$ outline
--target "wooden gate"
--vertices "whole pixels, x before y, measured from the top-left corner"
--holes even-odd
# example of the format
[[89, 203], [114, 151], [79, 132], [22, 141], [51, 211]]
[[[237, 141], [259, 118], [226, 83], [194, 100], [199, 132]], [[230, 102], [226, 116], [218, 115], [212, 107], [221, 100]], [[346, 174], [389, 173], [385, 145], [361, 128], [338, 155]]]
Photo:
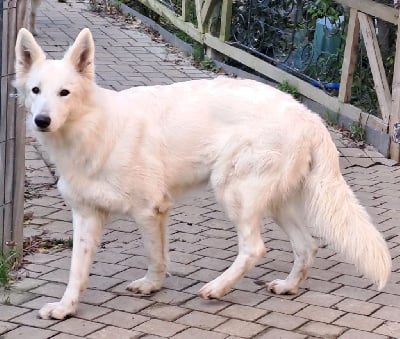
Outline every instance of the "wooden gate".
[[0, 106], [1, 110], [0, 115], [0, 255], [7, 247], [13, 247], [20, 250], [22, 247], [24, 187], [24, 180], [25, 166], [24, 161], [25, 149], [25, 122], [23, 110], [18, 107], [15, 99], [12, 95], [15, 91], [12, 85], [12, 80], [14, 77], [14, 48], [17, 33], [20, 27], [25, 26], [28, 16], [28, 12], [30, 1], [4, 0], [0, 4], [0, 34], [1, 38], [0, 55], [1, 90], [0, 101]]

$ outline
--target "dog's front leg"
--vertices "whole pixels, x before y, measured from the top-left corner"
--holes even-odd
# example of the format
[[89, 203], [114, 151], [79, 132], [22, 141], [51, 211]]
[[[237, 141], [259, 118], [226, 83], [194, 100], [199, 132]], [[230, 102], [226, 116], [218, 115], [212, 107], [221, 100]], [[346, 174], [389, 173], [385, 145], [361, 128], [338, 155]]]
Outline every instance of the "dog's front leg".
[[87, 285], [91, 264], [102, 234], [102, 227], [105, 221], [106, 217], [105, 213], [97, 210], [83, 210], [73, 209], [73, 245], [71, 267], [68, 285], [60, 302], [53, 303], [49, 303], [40, 309], [39, 316], [44, 319], [51, 319], [49, 318], [62, 319], [76, 312], [80, 296], [85, 289]]
[[166, 224], [168, 213], [168, 203], [166, 202], [153, 209], [150, 215], [135, 217], [140, 226], [146, 254], [149, 262], [148, 265], [148, 270], [146, 274], [143, 278], [134, 281], [127, 286], [128, 290], [135, 293], [147, 295], [155, 291], [160, 290], [164, 282], [167, 269], [168, 259], [168, 244]]

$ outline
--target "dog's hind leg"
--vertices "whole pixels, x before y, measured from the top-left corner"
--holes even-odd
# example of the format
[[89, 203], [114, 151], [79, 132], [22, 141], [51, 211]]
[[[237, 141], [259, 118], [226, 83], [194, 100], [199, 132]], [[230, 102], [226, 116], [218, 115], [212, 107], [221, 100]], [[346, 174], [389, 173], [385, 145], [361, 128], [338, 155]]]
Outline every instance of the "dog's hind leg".
[[238, 255], [231, 266], [219, 276], [201, 288], [199, 292], [200, 296], [206, 299], [215, 298], [219, 298], [225, 295], [232, 287], [238, 281], [256, 264], [259, 259], [265, 255], [266, 251], [264, 243], [261, 237], [260, 229], [261, 215], [255, 207], [256, 201], [249, 197], [243, 197], [234, 188], [230, 191], [226, 188], [223, 193], [222, 202], [225, 206], [229, 217], [233, 220], [237, 227], [238, 235], [239, 251]]
[[48, 319], [52, 318], [59, 319], [63, 319], [67, 316], [75, 313], [78, 306], [79, 299], [81, 294], [85, 289], [87, 285], [89, 275], [89, 271], [93, 261], [93, 257], [96, 251], [101, 238], [103, 225], [106, 219], [106, 214], [97, 210], [81, 210], [73, 209], [73, 246], [70, 272], [68, 285], [60, 302], [49, 303], [42, 307], [39, 312], [39, 316], [44, 319]]
[[127, 286], [127, 290], [139, 294], [147, 295], [154, 291], [160, 290], [164, 282], [167, 270], [168, 260], [168, 250], [167, 227], [166, 227], [168, 215], [169, 202], [166, 198], [161, 204], [159, 204], [147, 213], [136, 214], [136, 219], [139, 225], [141, 232], [146, 254], [148, 259], [148, 269], [146, 274], [144, 277], [132, 282]]
[[288, 236], [292, 245], [294, 256], [294, 263], [291, 271], [285, 280], [277, 279], [267, 284], [267, 290], [276, 294], [297, 294], [300, 283], [306, 279], [308, 271], [311, 266], [318, 248], [315, 241], [305, 225], [303, 224], [305, 219], [302, 206], [298, 196], [294, 195], [291, 199], [285, 206], [275, 213], [274, 218], [278, 225], [282, 227], [282, 228]]

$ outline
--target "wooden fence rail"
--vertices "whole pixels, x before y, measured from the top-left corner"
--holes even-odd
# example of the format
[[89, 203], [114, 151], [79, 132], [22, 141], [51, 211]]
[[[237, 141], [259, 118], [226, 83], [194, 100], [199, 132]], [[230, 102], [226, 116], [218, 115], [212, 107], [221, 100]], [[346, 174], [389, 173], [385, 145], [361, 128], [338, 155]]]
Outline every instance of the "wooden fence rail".
[[[232, 18], [232, 0], [182, 0], [181, 7], [178, 11], [183, 15], [179, 15], [158, 0], [137, 0], [150, 9], [166, 18], [179, 29], [200, 43], [278, 82], [287, 81], [298, 89], [301, 94], [319, 103], [326, 108], [354, 121], [360, 122], [370, 133], [380, 137], [380, 144], [378, 148], [393, 159], [400, 161], [400, 145], [392, 141], [393, 125], [400, 120], [400, 70], [400, 50], [396, 49], [392, 93], [386, 76], [374, 26], [373, 20], [378, 19], [394, 24], [399, 28], [399, 10], [371, 0], [336, 0], [336, 2], [344, 6], [350, 10], [350, 14], [342, 68], [339, 95], [335, 97], [292, 74], [252, 54], [229, 43]], [[350, 104], [354, 69], [357, 56], [357, 48], [360, 38], [363, 40], [366, 50], [372, 74], [380, 112], [382, 117], [377, 117], [366, 113], [360, 108]], [[219, 35], [215, 36], [210, 30], [215, 9], [218, 9], [219, 16]], [[189, 4], [194, 1], [197, 26], [189, 21]], [[398, 40], [396, 45], [400, 47], [400, 43]], [[400, 39], [399, 33], [396, 39]]]
[[14, 92], [11, 82], [14, 77], [14, 49], [17, 31], [26, 22], [28, 5], [28, 1], [7, 0], [3, 0], [0, 6], [0, 30], [2, 39], [0, 49], [1, 63], [0, 67], [1, 71], [0, 124], [0, 255], [8, 247], [15, 247], [20, 250], [22, 247], [24, 188], [24, 180], [25, 168], [24, 163], [25, 149], [25, 116], [23, 110], [18, 107], [16, 103], [16, 99], [9, 96]]

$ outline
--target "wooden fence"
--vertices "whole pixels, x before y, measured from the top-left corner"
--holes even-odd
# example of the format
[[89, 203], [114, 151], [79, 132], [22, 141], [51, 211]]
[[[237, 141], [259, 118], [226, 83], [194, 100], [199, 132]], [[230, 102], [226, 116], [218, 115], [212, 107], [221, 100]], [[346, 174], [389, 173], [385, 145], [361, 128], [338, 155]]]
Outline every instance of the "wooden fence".
[[[232, 26], [232, 0], [192, 0], [173, 1], [173, 11], [167, 1], [153, 0], [137, 0], [150, 9], [166, 18], [179, 29], [208, 48], [216, 51], [278, 82], [287, 81], [298, 89], [301, 94], [319, 103], [328, 109], [352, 120], [360, 123], [366, 128], [382, 135], [389, 135], [386, 139], [390, 158], [400, 161], [400, 146], [392, 140], [395, 123], [400, 122], [400, 34], [397, 34], [397, 40], [393, 78], [391, 90], [386, 76], [374, 25], [374, 20], [379, 19], [395, 25], [399, 28], [399, 10], [389, 6], [370, 0], [335, 0], [350, 11], [341, 75], [340, 88], [337, 98], [279, 67], [229, 43]], [[363, 40], [373, 77], [374, 87], [376, 92], [381, 118], [366, 113], [360, 108], [350, 104], [354, 71], [357, 57], [357, 52], [360, 36]], [[194, 1], [196, 24], [192, 23], [189, 10]], [[220, 17], [215, 21], [215, 13]], [[220, 32], [216, 37], [215, 31]], [[219, 27], [215, 28], [216, 22]]]
[[11, 82], [14, 77], [14, 49], [16, 37], [19, 28], [23, 26], [26, 21], [29, 1], [3, 0], [0, 6], [0, 25], [1, 45], [0, 49], [1, 63], [0, 68], [1, 72], [0, 123], [0, 255], [7, 247], [13, 247], [20, 250], [22, 247], [24, 188], [24, 181], [25, 167], [24, 163], [25, 149], [25, 116], [23, 110], [17, 106], [15, 97], [9, 95], [15, 92]]

